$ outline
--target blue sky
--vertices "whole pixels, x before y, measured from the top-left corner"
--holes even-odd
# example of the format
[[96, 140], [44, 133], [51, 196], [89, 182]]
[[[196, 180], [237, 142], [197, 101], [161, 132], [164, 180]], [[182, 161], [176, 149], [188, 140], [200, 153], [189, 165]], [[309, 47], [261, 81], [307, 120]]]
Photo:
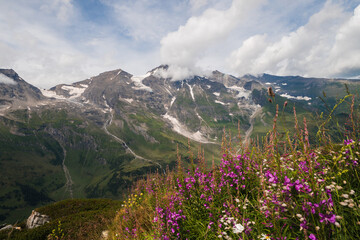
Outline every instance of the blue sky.
[[215, 69], [238, 76], [249, 73], [254, 74], [268, 73], [282, 75], [296, 75], [322, 77], [360, 77], [360, 8], [358, 0], [251, 0], [59, 0], [0, 0], [0, 68], [13, 68], [27, 81], [39, 87], [48, 88], [60, 83], [69, 83], [82, 80], [106, 71], [120, 68], [134, 75], [140, 75], [161, 64], [171, 64], [167, 76], [179, 79], [194, 74], [202, 74]]

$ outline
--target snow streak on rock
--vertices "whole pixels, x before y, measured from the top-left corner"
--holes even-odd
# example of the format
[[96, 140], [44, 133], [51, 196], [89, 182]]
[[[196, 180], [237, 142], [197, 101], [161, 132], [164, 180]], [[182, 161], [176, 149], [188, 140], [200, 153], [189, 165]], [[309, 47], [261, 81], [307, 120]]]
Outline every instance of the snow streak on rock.
[[142, 80], [151, 75], [151, 73], [147, 73], [146, 75], [139, 76], [135, 76], [131, 77], [131, 79], [133, 82], [135, 86], [136, 87], [131, 87], [135, 90], [143, 90], [151, 92], [153, 92], [152, 88], [150, 88], [150, 87], [143, 84], [142, 81]]
[[164, 115], [163, 116], [164, 118], [169, 120], [172, 124], [173, 128], [174, 131], [192, 140], [203, 143], [213, 143], [211, 142], [210, 142], [204, 137], [200, 131], [193, 133], [187, 130], [186, 127], [181, 124], [176, 118], [171, 116], [167, 113]]
[[85, 91], [88, 86], [83, 84], [82, 85], [87, 87], [79, 87], [69, 86], [65, 85], [61, 87], [63, 90], [68, 91], [69, 94], [71, 99], [75, 98], [80, 97], [83, 92]]
[[237, 91], [238, 93], [239, 94], [235, 97], [240, 98], [242, 98], [243, 97], [247, 99], [248, 99], [251, 93], [252, 92], [245, 89], [243, 87], [235, 86], [236, 85], [230, 87], [226, 87], [231, 90]]
[[227, 104], [226, 104], [220, 101], [216, 100], [215, 99], [215, 103], [218, 103], [222, 105], [229, 105]]
[[171, 107], [175, 101], [176, 99], [176, 97], [173, 97], [170, 104], [170, 109]]
[[195, 99], [193, 91], [193, 87], [187, 83], [186, 83], [188, 86], [190, 90], [191, 98], [192, 96], [193, 101], [195, 101]]

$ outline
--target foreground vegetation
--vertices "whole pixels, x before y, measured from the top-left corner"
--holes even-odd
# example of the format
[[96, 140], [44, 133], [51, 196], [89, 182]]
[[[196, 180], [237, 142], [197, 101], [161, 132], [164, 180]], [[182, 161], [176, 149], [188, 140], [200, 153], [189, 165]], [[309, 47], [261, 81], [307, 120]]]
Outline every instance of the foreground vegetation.
[[102, 233], [112, 221], [116, 214], [117, 209], [121, 208], [121, 202], [108, 199], [78, 199], [74, 200], [65, 200], [43, 207], [34, 210], [51, 217], [51, 222], [39, 227], [32, 229], [25, 229], [26, 223], [22, 222], [15, 226], [22, 228], [20, 230], [13, 229], [0, 232], [0, 239], [36, 240], [47, 239], [55, 240], [56, 239], [99, 239]]
[[[36, 210], [51, 217], [51, 222], [35, 229], [24, 230], [25, 223], [18, 224], [23, 230], [10, 230], [0, 232], [0, 239], [99, 239], [104, 230], [110, 230], [109, 239], [312, 239], [360, 239], [359, 167], [360, 149], [359, 131], [360, 127], [358, 105], [353, 95], [349, 94], [329, 108], [328, 113], [319, 115], [316, 133], [310, 125], [304, 114], [298, 113], [285, 102], [276, 101], [275, 97], [270, 94], [271, 104], [266, 107], [274, 113], [273, 126], [265, 137], [244, 143], [239, 130], [238, 143], [234, 142], [233, 132], [224, 130], [221, 149], [221, 158], [208, 161], [203, 150], [199, 149], [196, 155], [192, 152], [190, 141], [186, 156], [178, 146], [177, 166], [154, 174], [149, 174], [134, 185], [126, 201], [98, 200], [66, 200]], [[289, 128], [289, 111], [293, 112], [293, 128]], [[279, 110], [278, 103], [284, 108]], [[340, 116], [340, 121], [335, 120]]]
[[[341, 103], [349, 99], [349, 111], [347, 125], [341, 126], [333, 121], [336, 108], [340, 105], [334, 106], [318, 125], [317, 140], [316, 144], [310, 144], [307, 123], [305, 117], [299, 124], [294, 107], [294, 130], [278, 132], [278, 106], [272, 129], [262, 141], [257, 141], [250, 144], [236, 146], [224, 135], [222, 147], [222, 156], [220, 165], [206, 169], [206, 162], [200, 150], [197, 157], [191, 157], [191, 164], [185, 167], [179, 158], [177, 168], [172, 171], [168, 170], [166, 174], [153, 174], [138, 182], [118, 213], [112, 225], [110, 234], [112, 239], [312, 239], [360, 239], [360, 235], [359, 174], [360, 142], [358, 138], [359, 120], [353, 96], [349, 95], [339, 101]], [[327, 133], [330, 122], [339, 130], [338, 135], [345, 139], [343, 143], [333, 143]]]

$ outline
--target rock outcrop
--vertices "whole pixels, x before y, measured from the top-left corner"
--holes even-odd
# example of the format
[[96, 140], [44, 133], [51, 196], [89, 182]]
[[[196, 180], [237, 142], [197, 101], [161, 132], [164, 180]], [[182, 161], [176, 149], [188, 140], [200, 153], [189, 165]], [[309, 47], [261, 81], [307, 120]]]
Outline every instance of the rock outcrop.
[[0, 227], [0, 231], [9, 230], [7, 229], [12, 229], [13, 227], [13, 226], [9, 224], [10, 225], [5, 224], [1, 224]]
[[36, 227], [41, 226], [50, 221], [50, 217], [46, 215], [40, 214], [40, 213], [33, 210], [31, 214], [27, 220], [26, 225], [28, 229], [31, 229]]

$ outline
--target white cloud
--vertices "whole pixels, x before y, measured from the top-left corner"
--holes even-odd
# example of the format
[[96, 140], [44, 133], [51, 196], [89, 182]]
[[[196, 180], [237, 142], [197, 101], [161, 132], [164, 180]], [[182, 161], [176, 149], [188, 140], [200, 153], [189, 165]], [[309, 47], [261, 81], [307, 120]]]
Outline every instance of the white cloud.
[[[242, 0], [122, 0], [77, 1], [71, 0], [18, 0], [16, 1], [2, 1], [0, 11], [0, 68], [12, 68], [27, 81], [35, 86], [48, 88], [60, 83], [69, 83], [85, 79], [105, 71], [120, 68], [134, 75], [141, 75], [162, 63], [172, 64], [165, 75], [178, 79], [195, 74], [205, 74], [200, 68], [212, 70], [216, 69], [232, 74], [252, 72], [265, 72], [279, 74], [295, 74], [313, 76], [360, 76], [359, 59], [359, 6], [353, 13], [348, 10], [354, 10], [356, 0], [332, 0], [344, 5], [329, 3], [323, 7], [323, 1], [311, 0], [294, 1], [282, 0], [267, 1], [263, 0], [250, 1]], [[224, 61], [233, 53], [228, 62]]]
[[182, 1], [168, 1], [170, 0], [162, 1], [136, 0], [126, 0], [122, 1], [110, 0], [103, 0], [107, 5], [113, 9], [115, 19], [118, 26], [124, 34], [128, 35], [136, 41], [149, 42], [158, 45], [161, 38], [169, 31], [175, 29], [178, 25], [188, 17], [187, 5]]
[[201, 75], [206, 73], [202, 70], [202, 69], [194, 67], [192, 68], [176, 65], [169, 65], [167, 70], [166, 68], [166, 70], [162, 68], [158, 69], [158, 70], [155, 74], [156, 76], [166, 78], [170, 78], [174, 81], [181, 80], [185, 79], [196, 74]]
[[98, 25], [84, 21], [79, 12], [72, 3], [72, 1], [64, 0], [49, 1], [45, 0], [36, 0], [32, 1], [21, 0], [5, 2], [0, 9], [0, 28], [3, 32], [0, 36], [0, 67], [13, 69], [29, 83], [42, 88], [48, 88], [61, 83], [69, 83], [86, 79], [102, 72], [120, 68], [133, 74], [141, 74], [154, 67], [154, 62], [160, 62], [157, 49], [151, 49], [147, 51], [134, 49], [131, 45], [131, 40], [119, 38], [112, 25]]
[[208, 2], [208, 0], [190, 0], [190, 2], [189, 2], [193, 11], [195, 11], [205, 6]]
[[359, 19], [360, 5], [355, 9], [353, 17], [340, 6], [329, 1], [324, 6], [319, 12], [315, 14], [309, 19], [308, 23], [294, 31], [287, 34], [276, 41], [271, 41], [266, 34], [255, 35], [245, 40], [240, 48], [233, 52], [228, 60], [228, 62], [235, 71], [240, 75], [248, 73], [256, 74], [265, 72], [273, 74], [284, 75], [296, 75], [317, 76], [321, 77], [338, 75], [346, 71], [360, 70], [360, 45], [358, 44], [360, 37], [360, 23]]
[[1, 73], [0, 74], [0, 83], [9, 84], [16, 84], [16, 82], [11, 78], [10, 78], [7, 76]]
[[354, 15], [347, 21], [343, 24], [337, 32], [335, 37], [336, 41], [332, 48], [330, 53], [331, 65], [329, 65], [329, 69], [331, 69], [333, 75], [338, 75], [345, 74], [351, 77], [352, 72], [355, 75], [360, 73], [360, 43], [359, 45], [360, 37], [360, 4], [354, 11]]
[[42, 3], [40, 7], [40, 9], [44, 12], [48, 14], [54, 14], [59, 21], [66, 24], [70, 22], [74, 16], [75, 12], [74, 6], [73, 5], [72, 0], [54, 0], [50, 1], [47, 1]]
[[[189, 73], [193, 72], [194, 67], [205, 51], [210, 47], [226, 38], [235, 28], [239, 24], [239, 20], [244, 18], [248, 15], [250, 11], [264, 1], [260, 0], [252, 1], [251, 2], [243, 0], [233, 0], [231, 7], [225, 10], [221, 10], [210, 8], [203, 12], [203, 14], [197, 17], [192, 17], [187, 21], [185, 25], [179, 27], [177, 31], [167, 34], [161, 41], [161, 55], [163, 64], [176, 65], [175, 69], [188, 69]], [[173, 75], [170, 71], [169, 75]], [[173, 77], [175, 79], [175, 72]]]

